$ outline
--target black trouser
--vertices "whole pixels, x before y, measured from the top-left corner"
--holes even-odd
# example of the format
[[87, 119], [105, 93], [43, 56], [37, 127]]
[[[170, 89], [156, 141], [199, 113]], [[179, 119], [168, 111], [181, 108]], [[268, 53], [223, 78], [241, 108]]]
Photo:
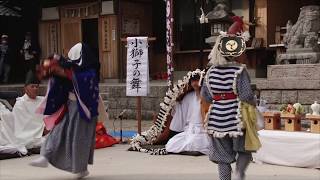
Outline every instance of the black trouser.
[[30, 70], [34, 72], [35, 72], [36, 66], [36, 60], [37, 59], [33, 58], [29, 60], [25, 60], [25, 67], [26, 69], [25, 74], [29, 72]]
[[173, 131], [171, 130], [170, 129], [169, 134], [168, 140], [172, 138], [174, 136], [182, 132]]

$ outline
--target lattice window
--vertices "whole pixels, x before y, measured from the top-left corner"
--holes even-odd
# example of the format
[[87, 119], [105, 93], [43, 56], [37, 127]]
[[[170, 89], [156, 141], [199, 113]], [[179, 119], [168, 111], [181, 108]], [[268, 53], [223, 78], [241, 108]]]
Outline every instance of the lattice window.
[[82, 17], [86, 17], [95, 16], [99, 14], [99, 4], [97, 3], [92, 3], [90, 4], [85, 4], [77, 5], [70, 7], [63, 7], [61, 10], [61, 16], [64, 18], [72, 18], [77, 17], [81, 18]]

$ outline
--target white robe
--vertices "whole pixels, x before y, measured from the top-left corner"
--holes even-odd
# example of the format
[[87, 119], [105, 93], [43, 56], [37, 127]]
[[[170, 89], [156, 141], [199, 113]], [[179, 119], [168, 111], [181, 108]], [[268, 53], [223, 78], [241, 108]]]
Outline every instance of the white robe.
[[25, 94], [24, 96], [17, 98], [16, 102], [11, 113], [9, 110], [7, 110], [1, 103], [0, 108], [0, 144], [0, 153], [12, 153], [19, 152], [23, 154], [27, 154], [27, 149], [38, 147], [40, 147], [43, 140], [42, 136], [44, 128], [43, 115], [37, 114], [35, 113], [36, 109], [44, 97], [39, 97], [39, 96], [35, 99], [31, 99]]
[[171, 138], [166, 145], [166, 151], [174, 153], [178, 153], [186, 151], [197, 151], [207, 155], [209, 152], [209, 138], [207, 134], [204, 129], [201, 118], [200, 104], [200, 100], [197, 96], [195, 92], [190, 92], [182, 99], [181, 103], [177, 104], [174, 115], [172, 120], [173, 126], [170, 125], [170, 129], [176, 131], [180, 129], [183, 124], [183, 132], [180, 133]]

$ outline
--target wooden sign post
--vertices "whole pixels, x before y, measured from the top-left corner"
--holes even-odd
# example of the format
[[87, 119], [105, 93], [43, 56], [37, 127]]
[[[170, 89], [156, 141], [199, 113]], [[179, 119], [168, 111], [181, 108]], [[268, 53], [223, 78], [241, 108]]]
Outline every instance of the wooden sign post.
[[142, 116], [141, 114], [142, 110], [141, 106], [142, 106], [141, 96], [138, 96], [137, 99], [137, 112], [136, 117], [138, 124], [138, 134], [141, 135], [141, 124]]
[[[141, 116], [142, 107], [141, 109], [142, 104], [141, 95], [137, 95], [136, 98], [137, 98], [136, 105], [136, 117], [138, 125], [138, 134], [142, 135], [141, 134], [141, 126], [142, 114]], [[147, 40], [148, 42], [153, 41], [157, 40], [156, 39], [155, 37], [148, 37]], [[146, 71], [148, 72], [144, 75], [148, 76], [148, 77], [146, 77], [148, 82], [146, 83], [149, 83], [149, 75], [149, 70]], [[127, 42], [128, 41], [127, 38], [121, 38], [122, 43], [123, 42]], [[136, 68], [137, 67], [141, 64], [140, 62], [136, 64]], [[137, 46], [137, 41], [138, 37], [136, 37], [135, 42], [136, 40], [136, 45], [134, 46]], [[137, 74], [137, 69], [135, 69], [134, 74]], [[139, 50], [137, 53], [141, 56], [144, 53], [139, 54]], [[128, 70], [127, 72], [127, 78], [128, 76]], [[147, 89], [148, 87], [149, 89], [149, 84], [148, 85]], [[128, 48], [128, 44], [126, 47]], [[140, 71], [138, 74], [140, 75]], [[127, 86], [127, 90], [128, 92], [128, 88]], [[127, 95], [128, 97], [128, 93], [127, 91]], [[146, 96], [146, 94], [142, 96]], [[148, 57], [147, 57], [148, 59], [150, 58]], [[149, 66], [149, 64], [146, 65]], [[146, 90], [149, 91], [149, 90], [150, 89]], [[128, 82], [127, 85], [128, 87]], [[132, 96], [134, 95], [129, 95]], [[135, 38], [134, 36], [133, 38]], [[149, 54], [148, 55], [149, 57]], [[128, 58], [128, 55], [127, 56]], [[128, 67], [128, 64], [127, 65]], [[138, 92], [138, 89], [137, 90]]]

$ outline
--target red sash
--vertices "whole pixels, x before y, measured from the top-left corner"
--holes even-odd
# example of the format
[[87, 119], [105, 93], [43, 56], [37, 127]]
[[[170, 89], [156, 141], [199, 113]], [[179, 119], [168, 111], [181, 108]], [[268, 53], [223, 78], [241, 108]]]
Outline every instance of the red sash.
[[222, 100], [236, 99], [237, 97], [237, 95], [233, 93], [223, 93], [219, 94], [214, 94], [213, 96], [213, 100], [217, 101]]

